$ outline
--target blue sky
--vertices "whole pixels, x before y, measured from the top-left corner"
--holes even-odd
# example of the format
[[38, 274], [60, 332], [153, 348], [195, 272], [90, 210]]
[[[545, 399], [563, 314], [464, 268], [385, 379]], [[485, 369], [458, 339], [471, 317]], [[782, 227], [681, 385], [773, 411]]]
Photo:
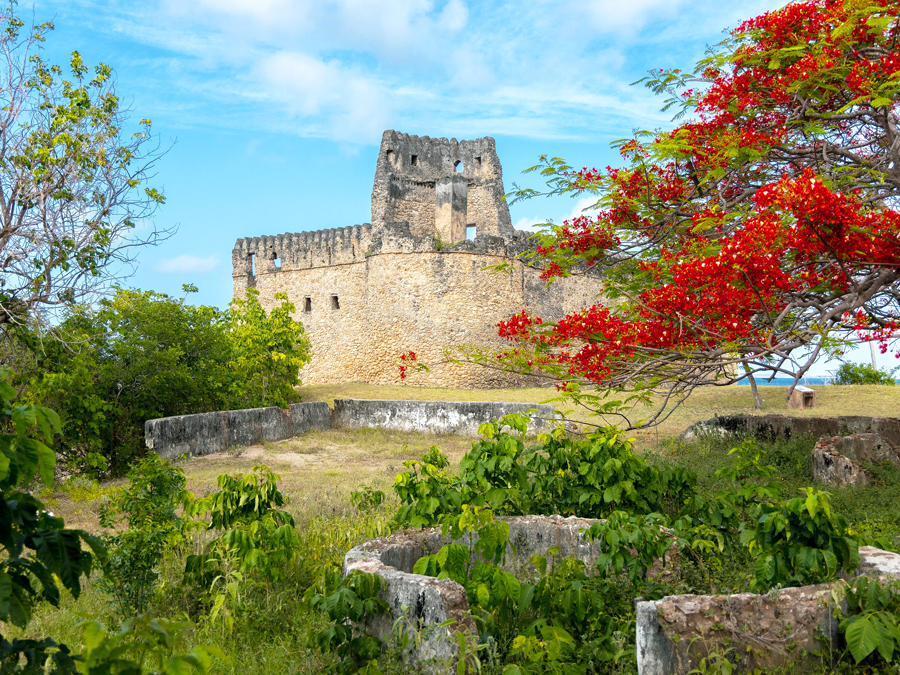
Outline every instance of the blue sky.
[[[176, 234], [160, 246], [142, 250], [131, 285], [178, 295], [184, 282], [201, 288], [192, 301], [224, 307], [231, 298], [230, 254], [236, 238], [344, 226], [368, 221], [376, 153], [383, 129], [391, 128], [413, 134], [462, 138], [495, 136], [508, 190], [513, 181], [537, 187], [536, 177], [519, 175], [543, 153], [564, 157], [576, 166], [616, 164], [617, 154], [607, 146], [636, 130], [669, 127], [670, 115], [658, 112], [662, 102], [644, 87], [629, 85], [655, 67], [689, 67], [730, 28], [744, 19], [782, 5], [781, 0], [528, 0], [524, 2], [478, 2], [474, 0], [150, 0], [138, 3], [108, 0], [40, 0], [33, 5], [35, 20], [53, 19], [57, 27], [45, 46], [49, 59], [64, 63], [70, 50], [78, 49], [87, 63], [105, 62], [117, 72], [119, 93], [133, 110], [133, 120], [146, 117], [169, 150], [160, 164], [156, 182], [168, 199], [155, 221], [159, 227], [179, 227]], [[511, 206], [514, 224], [566, 218], [579, 206], [575, 201], [534, 200]]]

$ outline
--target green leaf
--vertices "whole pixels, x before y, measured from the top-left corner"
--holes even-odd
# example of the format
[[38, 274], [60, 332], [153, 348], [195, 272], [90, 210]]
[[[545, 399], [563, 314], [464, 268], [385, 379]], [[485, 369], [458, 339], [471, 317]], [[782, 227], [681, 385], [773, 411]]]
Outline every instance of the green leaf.
[[845, 637], [850, 651], [857, 664], [871, 654], [877, 647], [882, 638], [880, 627], [874, 615], [866, 613], [846, 620]]
[[892, 99], [885, 97], [879, 97], [871, 100], [870, 105], [874, 108], [884, 107], [888, 107], [893, 105]]

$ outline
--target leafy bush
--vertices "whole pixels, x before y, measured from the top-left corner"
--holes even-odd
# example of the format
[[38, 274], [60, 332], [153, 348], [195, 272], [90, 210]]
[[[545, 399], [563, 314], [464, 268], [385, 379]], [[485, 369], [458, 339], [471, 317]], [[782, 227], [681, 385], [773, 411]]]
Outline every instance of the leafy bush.
[[119, 289], [112, 298], [101, 301], [98, 311], [75, 306], [58, 329], [70, 344], [45, 339], [46, 351], [30, 384], [33, 398], [57, 407], [63, 419], [64, 433], [55, 446], [58, 454], [74, 468], [124, 473], [134, 457], [144, 454], [144, 421], [152, 418], [220, 409], [239, 377], [226, 365], [233, 351], [226, 315], [213, 307], [194, 306], [160, 293]]
[[543, 446], [527, 453], [522, 442], [528, 419], [522, 415], [509, 415], [496, 424], [482, 424], [479, 431], [483, 436], [461, 460], [459, 477], [451, 477], [446, 470], [450, 464], [435, 446], [419, 460], [404, 461], [405, 470], [396, 477], [394, 488], [402, 504], [394, 520], [397, 525], [423, 526], [453, 523], [465, 504], [491, 508], [497, 515], [556, 514], [598, 518], [624, 508], [639, 514], [665, 511], [678, 512], [693, 496], [696, 477], [685, 469], [651, 464], [634, 453], [630, 444], [613, 428], [601, 429], [581, 439], [570, 438], [561, 431], [542, 436]]
[[313, 642], [320, 651], [333, 653], [339, 661], [326, 668], [323, 672], [339, 674], [359, 672], [363, 675], [375, 675], [381, 673], [376, 660], [385, 652], [385, 644], [379, 639], [355, 629], [353, 623], [359, 625], [386, 613], [390, 607], [378, 595], [386, 586], [381, 576], [355, 571], [343, 578], [339, 568], [332, 568], [327, 574], [323, 584], [309, 588], [304, 600], [314, 609], [328, 617], [329, 625], [313, 637]]
[[827, 493], [807, 488], [805, 496], [772, 503], [760, 504], [752, 520], [742, 532], [741, 540], [755, 557], [754, 576], [751, 587], [759, 593], [775, 586], [794, 586], [821, 583], [835, 578], [840, 571], [853, 572], [859, 564], [858, 541], [850, 536], [845, 519], [832, 511]]
[[[39, 473], [46, 484], [52, 483], [55, 456], [44, 443], [30, 435], [37, 427], [46, 441], [60, 430], [59, 418], [53, 410], [29, 404], [14, 405], [15, 391], [8, 381], [10, 373], [0, 370], [0, 399], [2, 427], [11, 433], [0, 434], [0, 591], [0, 620], [22, 628], [27, 627], [38, 604], [44, 601], [57, 608], [60, 603], [60, 585], [77, 599], [82, 592], [82, 578], [90, 577], [96, 560], [108, 571], [106, 548], [100, 539], [81, 530], [65, 529], [63, 520], [48, 512], [34, 496], [21, 490]], [[97, 623], [89, 621], [83, 625], [84, 652], [75, 656], [67, 646], [49, 638], [8, 640], [0, 636], [0, 670], [4, 673], [53, 673], [57, 675], [105, 675], [112, 673], [182, 675], [190, 669], [201, 675], [208, 673], [212, 655], [221, 653], [215, 648], [196, 646], [186, 654], [178, 654], [185, 636], [186, 625], [142, 617], [126, 622], [113, 634]], [[139, 517], [159, 515], [159, 509], [152, 507], [153, 499], [142, 497], [133, 491], [122, 498], [122, 504], [136, 506], [129, 511]], [[83, 542], [91, 551], [82, 549]]]
[[[24, 489], [38, 472], [46, 485], [52, 484], [55, 459], [52, 451], [44, 443], [30, 435], [37, 427], [42, 437], [49, 441], [60, 427], [58, 415], [50, 409], [28, 404], [14, 405], [16, 392], [8, 382], [9, 372], [0, 370], [0, 417], [7, 432], [0, 434], [0, 548], [0, 620], [23, 628], [30, 622], [35, 604], [45, 601], [58, 608], [60, 600], [60, 584], [77, 599], [81, 591], [81, 578], [90, 576], [95, 560], [106, 563], [106, 551], [100, 539], [84, 531], [64, 528], [64, 520], [47, 511], [42, 503]], [[82, 542], [88, 545], [92, 552], [82, 550]]]
[[840, 622], [839, 630], [845, 637], [849, 651], [857, 664], [865, 660], [876, 661], [875, 654], [887, 662], [896, 662], [900, 651], [900, 586], [895, 582], [883, 583], [876, 579], [870, 579], [863, 576], [856, 579], [846, 589], [846, 596], [849, 615]]
[[259, 303], [257, 291], [250, 289], [246, 300], [235, 300], [232, 308], [225, 313], [213, 307], [195, 306], [161, 293], [118, 289], [114, 297], [101, 301], [98, 310], [75, 306], [59, 327], [58, 333], [66, 338], [66, 344], [42, 334], [19, 329], [19, 342], [32, 347], [36, 360], [29, 381], [29, 394], [34, 401], [56, 408], [62, 416], [63, 432], [54, 445], [55, 452], [73, 469], [98, 475], [124, 473], [135, 458], [144, 455], [144, 423], [147, 419], [227, 409], [287, 404], [296, 397], [292, 388], [299, 383], [298, 370], [310, 359], [309, 344], [301, 324], [290, 318], [293, 306], [285, 300], [267, 315]]
[[83, 675], [108, 675], [113, 673], [125, 675], [186, 675], [191, 672], [204, 675], [209, 671], [213, 656], [224, 656], [219, 648], [207, 646], [195, 646], [185, 651], [189, 623], [140, 616], [124, 622], [117, 630], [110, 630], [98, 621], [87, 621], [82, 624], [82, 640], [86, 649], [79, 659], [82, 664], [80, 670]]
[[145, 613], [156, 588], [159, 576], [157, 568], [167, 547], [175, 543], [180, 533], [180, 519], [176, 514], [176, 509], [184, 499], [186, 479], [182, 470], [151, 453], [135, 465], [128, 474], [129, 484], [100, 508], [100, 525], [111, 529], [124, 520], [127, 524], [127, 530], [105, 537], [109, 553], [109, 567], [107, 576], [100, 580], [99, 587], [111, 595], [118, 612], [122, 617]]
[[247, 408], [269, 406], [284, 406], [297, 399], [293, 387], [300, 384], [299, 371], [311, 358], [310, 344], [302, 324], [291, 318], [295, 308], [284, 293], [276, 293], [273, 299], [282, 301], [267, 314], [259, 301], [259, 292], [248, 287], [245, 299], [235, 298], [227, 315], [229, 323], [229, 336], [233, 343], [233, 354], [228, 366], [238, 379], [240, 386], [234, 386], [229, 400], [234, 408]]
[[895, 374], [899, 368], [884, 370], [865, 364], [860, 365], [849, 363], [843, 363], [838, 369], [832, 382], [834, 385], [881, 385], [896, 386]]
[[219, 490], [206, 498], [195, 500], [189, 497], [185, 506], [185, 516], [198, 518], [186, 525], [190, 528], [221, 531], [220, 535], [207, 544], [205, 552], [187, 556], [185, 564], [185, 579], [200, 589], [211, 607], [209, 618], [214, 621], [221, 617], [223, 625], [230, 633], [234, 625], [234, 614], [242, 607], [242, 591], [248, 580], [268, 586], [285, 578], [287, 565], [298, 552], [300, 543], [293, 516], [276, 508], [284, 505], [286, 500], [277, 487], [278, 476], [262, 465], [253, 467], [251, 473], [241, 476], [220, 475], [218, 479]]

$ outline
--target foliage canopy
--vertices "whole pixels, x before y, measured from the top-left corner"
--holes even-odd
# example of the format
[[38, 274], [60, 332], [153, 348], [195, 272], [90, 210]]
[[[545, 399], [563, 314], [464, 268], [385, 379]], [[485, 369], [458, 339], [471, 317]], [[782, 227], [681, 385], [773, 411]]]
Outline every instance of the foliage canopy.
[[[820, 355], [862, 338], [880, 341], [883, 351], [900, 325], [897, 284], [900, 279], [900, 175], [898, 120], [900, 101], [900, 21], [893, 0], [809, 0], [745, 21], [689, 73], [660, 69], [644, 81], [652, 90], [672, 96], [667, 104], [688, 119], [670, 132], [643, 132], [618, 144], [626, 167], [576, 170], [561, 159], [544, 157], [537, 167], [548, 180], [548, 194], [595, 195], [597, 212], [545, 228], [531, 262], [541, 266], [546, 280], [569, 274], [603, 274], [604, 298], [598, 303], [552, 324], [525, 312], [499, 324], [500, 334], [515, 344], [500, 357], [506, 368], [542, 373], [560, 380], [574, 393], [582, 383], [622, 390], [661, 387], [668, 401], [681, 401], [696, 385], [729, 383], [760, 373], [801, 378]], [[538, 195], [535, 190], [517, 190], [516, 199]]]

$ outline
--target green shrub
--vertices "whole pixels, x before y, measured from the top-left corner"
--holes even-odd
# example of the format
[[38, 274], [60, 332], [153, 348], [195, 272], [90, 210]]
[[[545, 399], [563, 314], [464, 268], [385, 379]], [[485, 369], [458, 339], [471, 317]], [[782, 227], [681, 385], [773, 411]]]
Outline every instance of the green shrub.
[[860, 365], [849, 363], [843, 363], [836, 372], [832, 383], [836, 385], [885, 385], [892, 386], [896, 385], [895, 374], [899, 368], [884, 370], [868, 365]]
[[632, 446], [616, 428], [604, 428], [577, 440], [560, 431], [542, 436], [542, 447], [526, 453], [523, 441], [527, 420], [524, 415], [509, 415], [496, 424], [483, 424], [478, 431], [484, 435], [461, 460], [458, 477], [451, 477], [447, 471], [449, 463], [435, 446], [418, 460], [404, 462], [405, 471], [396, 476], [394, 489], [402, 503], [394, 522], [399, 526], [423, 526], [454, 523], [464, 505], [490, 508], [498, 515], [576, 515], [596, 519], [623, 508], [640, 515], [658, 512], [678, 513], [693, 497], [696, 477], [692, 472], [676, 467], [654, 465], [634, 453]]
[[176, 514], [176, 508], [184, 501], [186, 480], [182, 469], [151, 453], [135, 465], [128, 474], [129, 484], [100, 507], [100, 525], [111, 529], [124, 521], [128, 528], [116, 534], [106, 536], [105, 541], [109, 551], [109, 572], [97, 585], [111, 596], [118, 615], [127, 617], [146, 612], [158, 584], [159, 575], [158, 567], [166, 549], [175, 543], [180, 536], [180, 519]]
[[310, 359], [309, 344], [301, 324], [290, 317], [294, 307], [284, 300], [268, 314], [261, 306], [256, 291], [250, 288], [246, 300], [235, 300], [231, 309], [224, 312], [213, 307], [194, 306], [159, 292], [118, 289], [112, 298], [100, 301], [98, 308], [75, 306], [56, 331], [67, 340], [61, 343], [54, 336], [18, 329], [19, 343], [31, 347], [37, 361], [27, 378], [30, 399], [60, 411], [63, 430], [53, 448], [70, 469], [98, 476], [124, 474], [135, 458], [145, 455], [144, 424], [147, 419], [238, 408], [288, 404], [296, 397], [293, 387], [299, 383], [298, 370]]
[[221, 475], [218, 479], [219, 490], [206, 498], [197, 500], [189, 499], [185, 506], [185, 516], [197, 518], [187, 524], [187, 528], [221, 532], [219, 536], [208, 543], [203, 553], [188, 555], [185, 562], [185, 580], [200, 590], [210, 609], [209, 620], [214, 622], [221, 618], [223, 628], [230, 633], [234, 627], [234, 616], [245, 609], [246, 586], [261, 585], [268, 589], [271, 583], [284, 581], [289, 566], [299, 550], [300, 542], [293, 517], [278, 508], [287, 502], [277, 486], [278, 477], [265, 466], [253, 466], [251, 473], [237, 476]]

